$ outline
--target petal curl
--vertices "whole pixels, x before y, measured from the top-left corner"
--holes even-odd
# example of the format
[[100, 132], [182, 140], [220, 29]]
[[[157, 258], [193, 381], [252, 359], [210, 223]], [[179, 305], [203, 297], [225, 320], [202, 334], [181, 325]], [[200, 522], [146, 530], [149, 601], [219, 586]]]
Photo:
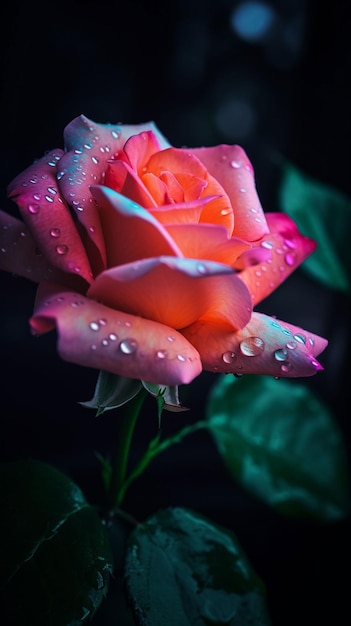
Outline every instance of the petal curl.
[[105, 239], [108, 267], [112, 267], [143, 258], [152, 257], [156, 255], [169, 255], [182, 256], [181, 252], [163, 226], [146, 210], [115, 191], [103, 186], [92, 186], [91, 192], [99, 207], [99, 211]]
[[63, 359], [79, 365], [106, 371], [126, 377], [140, 379], [154, 384], [173, 385], [187, 384], [200, 374], [202, 370], [200, 358], [195, 348], [179, 333], [167, 326], [114, 310], [74, 292], [63, 292], [53, 295], [37, 309], [30, 321], [33, 333], [41, 334], [57, 328], [58, 334], [58, 352]]
[[200, 321], [187, 328], [182, 330], [182, 334], [193, 344], [200, 354], [204, 370], [225, 373], [270, 375], [274, 377], [310, 377], [323, 368], [315, 357], [323, 351], [327, 345], [327, 340], [295, 326], [259, 313], [254, 312], [249, 323], [242, 329], [234, 333]]
[[[233, 209], [230, 200], [223, 187], [209, 172], [201, 161], [190, 151], [186, 149], [170, 148], [152, 155], [146, 167], [147, 170], [159, 176], [168, 171], [173, 173], [179, 181], [183, 180], [186, 184], [185, 191], [189, 191], [188, 187], [191, 180], [191, 188], [193, 193], [201, 193], [201, 198], [209, 196], [218, 196], [217, 204], [205, 206], [200, 218], [203, 222], [216, 224], [226, 226], [229, 235], [233, 234], [234, 218]], [[192, 200], [196, 200], [196, 196], [191, 198], [185, 193], [185, 199]], [[200, 183], [201, 179], [206, 184]]]
[[266, 218], [270, 229], [270, 233], [262, 238], [260, 244], [260, 248], [270, 252], [270, 258], [255, 266], [247, 267], [240, 273], [240, 277], [245, 283], [252, 294], [253, 304], [256, 305], [276, 289], [304, 260], [309, 255], [313, 252], [316, 247], [316, 243], [311, 239], [301, 234], [296, 225], [290, 217], [282, 213], [267, 213]]
[[219, 226], [206, 224], [174, 224], [165, 227], [167, 231], [180, 249], [184, 257], [211, 260], [233, 266], [239, 256], [249, 249], [249, 244], [238, 238], [228, 237], [227, 231], [223, 226]]
[[196, 157], [205, 165], [209, 172], [220, 184], [228, 195], [234, 211], [234, 226], [233, 235], [249, 241], [254, 241], [259, 239], [268, 232], [266, 220], [256, 189], [252, 165], [245, 152], [240, 146], [223, 144], [213, 147], [192, 148], [188, 151]]
[[15, 201], [20, 211], [21, 215], [38, 247], [51, 263], [54, 266], [64, 272], [77, 274], [83, 278], [89, 283], [92, 279], [92, 270], [83, 244], [69, 209], [62, 197], [57, 182], [57, 174], [56, 169], [61, 159], [62, 150], [53, 150], [37, 161], [36, 161], [14, 179], [8, 187], [8, 196]]
[[199, 318], [215, 321], [220, 325], [234, 329], [243, 327], [250, 319], [251, 309], [251, 297], [244, 284], [228, 265], [208, 261], [170, 257], [157, 257], [143, 260], [110, 269], [100, 274], [88, 291], [89, 296], [113, 308], [142, 316], [178, 329], [188, 326]]
[[104, 241], [97, 211], [89, 190], [90, 185], [103, 183], [108, 161], [112, 156], [120, 151], [130, 136], [148, 130], [152, 131], [161, 149], [170, 146], [168, 142], [152, 121], [143, 124], [129, 125], [99, 124], [82, 115], [70, 122], [64, 129], [64, 142], [66, 152], [60, 161], [59, 182], [62, 193], [67, 203], [75, 210], [77, 218], [84, 228], [94, 247], [97, 258], [96, 265], [100, 271], [106, 264]]
[[146, 208], [158, 206], [149, 190], [143, 183], [137, 174], [128, 163], [120, 160], [112, 161], [108, 164], [103, 184], [120, 193], [135, 202]]

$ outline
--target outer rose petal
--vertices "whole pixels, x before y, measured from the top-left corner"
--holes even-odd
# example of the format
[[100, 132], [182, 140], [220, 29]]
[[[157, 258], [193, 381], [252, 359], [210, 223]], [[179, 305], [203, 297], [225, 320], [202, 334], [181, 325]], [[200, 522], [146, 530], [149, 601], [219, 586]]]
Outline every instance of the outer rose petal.
[[249, 289], [252, 295], [253, 304], [256, 305], [276, 289], [304, 260], [307, 256], [313, 252], [316, 247], [316, 243], [311, 239], [301, 234], [292, 219], [283, 213], [267, 213], [266, 218], [271, 232], [263, 237], [260, 246], [271, 253], [269, 259], [254, 267], [248, 267], [240, 273], [240, 277], [245, 283]]
[[305, 377], [313, 375], [319, 370], [323, 369], [315, 358], [327, 345], [327, 340], [307, 332], [300, 328], [275, 319], [265, 315], [254, 312], [250, 321], [246, 327], [234, 333], [199, 321], [188, 328], [182, 330], [183, 335], [199, 350], [204, 370], [226, 373], [271, 375], [275, 377]]
[[182, 256], [181, 252], [165, 229], [149, 212], [120, 194], [106, 187], [98, 186], [93, 186], [90, 191], [98, 204], [106, 245], [108, 266], [113, 267], [128, 262], [157, 255], [169, 255]]
[[245, 152], [240, 146], [226, 144], [213, 147], [193, 148], [187, 151], [198, 157], [208, 170], [211, 175], [219, 182], [229, 196], [234, 212], [234, 226], [233, 235], [249, 241], [256, 241], [268, 232], [265, 216], [256, 190], [252, 165]]
[[111, 307], [151, 319], [178, 329], [185, 327], [200, 318], [214, 321], [218, 324], [235, 330], [242, 327], [249, 321], [251, 312], [251, 297], [245, 286], [229, 266], [209, 261], [171, 257], [157, 257], [143, 260], [110, 269], [100, 274], [87, 292], [89, 296]]
[[92, 271], [82, 241], [72, 217], [69, 209], [61, 197], [57, 184], [56, 173], [56, 166], [61, 157], [62, 150], [53, 150], [31, 165], [11, 182], [8, 188], [9, 197], [13, 199], [19, 207], [21, 214], [39, 249], [56, 268], [68, 273], [76, 273], [88, 282], [92, 281]]
[[41, 334], [58, 327], [58, 352], [63, 359], [79, 365], [106, 371], [127, 377], [139, 379], [156, 384], [169, 385], [187, 384], [202, 372], [201, 362], [197, 351], [181, 334], [166, 326], [118, 311], [113, 310], [74, 292], [62, 292], [52, 296], [35, 312], [30, 321], [32, 332]]
[[43, 280], [53, 280], [59, 282], [64, 282], [65, 278], [65, 274], [52, 266], [42, 254], [37, 251], [35, 243], [28, 229], [24, 223], [7, 213], [0, 211], [0, 269], [6, 271], [19, 275], [36, 282]]
[[117, 125], [96, 123], [81, 115], [69, 123], [64, 130], [64, 138], [66, 153], [60, 161], [59, 182], [63, 195], [68, 203], [75, 209], [77, 218], [84, 227], [88, 236], [93, 243], [100, 257], [96, 264], [100, 271], [105, 265], [105, 254], [104, 243], [97, 212], [89, 191], [90, 185], [103, 183], [108, 161], [112, 156], [123, 148], [125, 143], [130, 136], [151, 129], [161, 149], [169, 147], [169, 143], [158, 129], [153, 122], [133, 125]]

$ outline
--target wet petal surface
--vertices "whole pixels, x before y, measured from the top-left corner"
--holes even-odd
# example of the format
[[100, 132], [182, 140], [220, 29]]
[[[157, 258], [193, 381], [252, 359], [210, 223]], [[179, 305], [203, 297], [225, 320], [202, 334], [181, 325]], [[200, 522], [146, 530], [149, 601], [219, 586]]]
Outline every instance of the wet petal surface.
[[202, 368], [200, 358], [196, 350], [181, 334], [166, 326], [112, 309], [74, 292], [56, 292], [43, 301], [30, 320], [32, 331], [38, 335], [56, 328], [58, 332], [58, 352], [63, 359], [79, 365], [99, 369], [127, 377], [139, 379], [156, 384], [173, 385], [187, 384], [202, 372]]
[[254, 312], [249, 323], [242, 329], [233, 334], [212, 324], [207, 324], [199, 321], [188, 328], [182, 330], [183, 335], [198, 349], [205, 370], [224, 373], [270, 375], [274, 377], [304, 377], [311, 376], [323, 368], [315, 358], [327, 347], [327, 340], [300, 328], [262, 314]]

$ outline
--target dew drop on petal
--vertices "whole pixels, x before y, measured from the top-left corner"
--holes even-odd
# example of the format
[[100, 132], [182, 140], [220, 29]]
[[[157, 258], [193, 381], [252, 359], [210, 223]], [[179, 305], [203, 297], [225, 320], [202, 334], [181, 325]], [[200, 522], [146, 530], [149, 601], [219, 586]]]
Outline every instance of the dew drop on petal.
[[90, 329], [94, 331], [98, 331], [100, 327], [98, 323], [94, 321], [89, 324]]
[[265, 248], [266, 249], [272, 249], [273, 247], [273, 243], [269, 241], [264, 241], [261, 243], [261, 247]]
[[178, 360], [182, 362], [185, 362], [186, 360], [186, 359], [182, 354], [178, 354], [177, 357]]
[[168, 353], [166, 350], [158, 350], [156, 353], [156, 357], [159, 359], [163, 359], [167, 357]]
[[229, 351], [222, 353], [222, 359], [225, 363], [230, 364], [234, 362], [236, 358], [236, 356], [235, 352]]
[[280, 369], [281, 369], [282, 372], [287, 373], [292, 370], [293, 365], [289, 362], [285, 362], [287, 363], [282, 364]]
[[171, 336], [167, 336], [167, 340], [170, 342], [174, 342], [175, 341], [175, 337]]
[[116, 341], [118, 338], [118, 336], [114, 333], [110, 333], [109, 335], [109, 339], [112, 341]]
[[296, 341], [302, 344], [305, 344], [306, 342], [306, 337], [302, 334], [298, 334], [300, 333], [296, 334], [295, 333], [294, 337]]
[[197, 269], [199, 273], [204, 275], [205, 274], [207, 273], [207, 269], [205, 265], [202, 263], [200, 263], [197, 265]]
[[295, 255], [292, 253], [287, 253], [284, 258], [287, 265], [289, 266], [293, 266], [295, 262]]
[[289, 341], [286, 345], [288, 349], [293, 350], [297, 347], [297, 345], [295, 341]]
[[230, 163], [230, 166], [235, 169], [236, 169], [240, 168], [242, 164], [241, 161], [236, 160], [232, 160]]
[[282, 362], [287, 360], [288, 356], [288, 353], [286, 349], [279, 349], [274, 352], [274, 358], [278, 361]]
[[259, 355], [264, 349], [264, 342], [261, 338], [257, 337], [250, 337], [244, 340], [240, 344], [240, 349], [243, 355], [253, 357]]
[[129, 355], [135, 353], [138, 347], [138, 345], [137, 341], [131, 338], [126, 338], [120, 342], [119, 347], [120, 351], [124, 354]]
[[61, 233], [61, 232], [59, 228], [52, 228], [50, 231], [50, 235], [55, 238], [59, 237]]
[[38, 214], [40, 210], [40, 205], [36, 203], [30, 203], [28, 206], [28, 211], [32, 214]]
[[56, 247], [56, 252], [60, 255], [65, 255], [68, 251], [68, 247], [66, 245], [62, 244], [57, 246]]

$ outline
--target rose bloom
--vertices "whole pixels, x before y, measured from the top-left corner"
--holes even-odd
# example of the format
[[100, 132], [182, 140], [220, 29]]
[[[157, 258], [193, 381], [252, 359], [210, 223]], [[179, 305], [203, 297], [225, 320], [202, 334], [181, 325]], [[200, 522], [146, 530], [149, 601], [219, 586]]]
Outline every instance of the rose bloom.
[[10, 183], [7, 195], [17, 203], [21, 219], [0, 211], [0, 268], [38, 282], [34, 311], [30, 321], [32, 332], [38, 335], [57, 329], [58, 351], [62, 358], [73, 363], [164, 386], [189, 383], [203, 371], [240, 374], [264, 374], [276, 377], [301, 377], [313, 375], [322, 368], [316, 357], [328, 344], [324, 338], [253, 310], [259, 303], [282, 283], [315, 248], [315, 242], [301, 234], [292, 220], [283, 213], [264, 213], [256, 191], [253, 168], [244, 150], [238, 145], [178, 149], [171, 146], [153, 122], [135, 125], [98, 124], [80, 115], [64, 129], [64, 149], [53, 149], [31, 165]]

